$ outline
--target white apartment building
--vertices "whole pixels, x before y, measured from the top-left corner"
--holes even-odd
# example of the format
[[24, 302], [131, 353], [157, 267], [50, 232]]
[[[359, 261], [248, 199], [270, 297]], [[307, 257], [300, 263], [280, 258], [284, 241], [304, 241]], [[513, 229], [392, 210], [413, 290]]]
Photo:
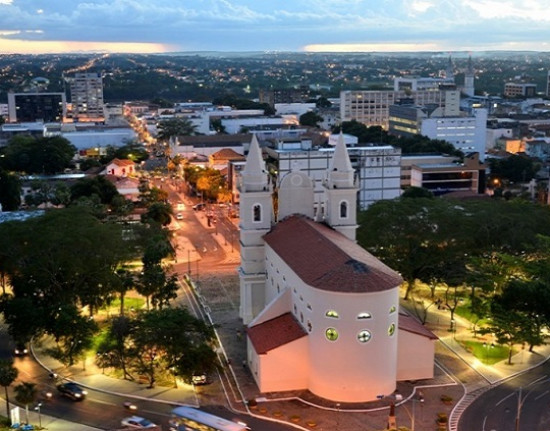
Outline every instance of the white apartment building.
[[358, 90], [340, 92], [340, 97], [341, 103], [340, 107], [341, 121], [348, 121], [355, 120], [369, 126], [381, 126], [388, 131], [389, 125], [389, 107], [401, 99], [408, 98], [413, 98], [416, 105], [424, 106], [425, 105], [435, 104], [442, 108], [443, 116], [459, 116], [460, 92], [457, 90], [446, 90], [438, 91], [430, 90], [416, 91], [402, 90], [396, 91]]
[[455, 86], [454, 78], [444, 78], [422, 77], [405, 76], [403, 77], [399, 77], [394, 79], [394, 91], [398, 91], [408, 89], [412, 91], [439, 91], [442, 86]]
[[487, 110], [483, 109], [476, 109], [473, 116], [434, 117], [421, 119], [420, 134], [426, 136], [431, 139], [443, 140], [450, 143], [457, 149], [464, 153], [475, 152], [479, 153], [480, 161], [484, 162], [484, 158], [486, 143], [487, 119]]
[[72, 114], [74, 119], [78, 121], [84, 121], [99, 122], [104, 120], [104, 106], [102, 73], [76, 73], [72, 79], [70, 87], [71, 91]]
[[[393, 199], [400, 196], [401, 190], [400, 184], [401, 168], [401, 149], [390, 146], [368, 146], [363, 147], [349, 147], [348, 151], [358, 182], [358, 205], [360, 209], [365, 209], [374, 202], [384, 199]], [[320, 208], [324, 198], [325, 189], [323, 185], [323, 179], [334, 153], [334, 148], [327, 148], [309, 149], [297, 141], [297, 148], [292, 148], [286, 141], [284, 147], [280, 145], [276, 148], [264, 148], [268, 155], [275, 160], [275, 166], [269, 167], [276, 170], [278, 178], [283, 178], [287, 173], [298, 170], [303, 172], [313, 181], [314, 191], [314, 200], [316, 211]]]

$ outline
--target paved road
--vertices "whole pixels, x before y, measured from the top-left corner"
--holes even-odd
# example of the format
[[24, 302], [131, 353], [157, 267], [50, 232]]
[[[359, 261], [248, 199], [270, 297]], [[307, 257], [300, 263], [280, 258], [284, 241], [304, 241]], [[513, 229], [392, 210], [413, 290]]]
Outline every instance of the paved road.
[[[545, 364], [510, 380], [486, 392], [475, 401], [463, 414], [459, 423], [458, 430], [501, 431], [531, 431], [536, 430], [543, 431], [550, 430], [550, 363], [546, 362]], [[520, 410], [519, 426], [515, 427], [518, 414], [518, 405]]]

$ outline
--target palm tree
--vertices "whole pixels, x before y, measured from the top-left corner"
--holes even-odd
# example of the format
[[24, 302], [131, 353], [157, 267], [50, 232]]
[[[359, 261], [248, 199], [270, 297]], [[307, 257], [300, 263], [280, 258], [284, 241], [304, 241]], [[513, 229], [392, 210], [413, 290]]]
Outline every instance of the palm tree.
[[25, 405], [26, 419], [27, 425], [29, 422], [28, 405], [36, 401], [37, 393], [36, 384], [27, 382], [23, 382], [14, 388], [15, 392], [15, 399], [20, 403]]
[[4, 387], [5, 391], [6, 409], [6, 415], [9, 421], [10, 415], [9, 399], [8, 392], [8, 388], [16, 379], [18, 375], [18, 370], [13, 365], [13, 361], [10, 359], [0, 359], [0, 385]]
[[189, 119], [185, 118], [174, 118], [160, 121], [158, 125], [158, 132], [157, 136], [160, 141], [167, 141], [171, 139], [169, 138], [185, 135], [191, 135], [195, 134], [197, 126], [192, 123]]

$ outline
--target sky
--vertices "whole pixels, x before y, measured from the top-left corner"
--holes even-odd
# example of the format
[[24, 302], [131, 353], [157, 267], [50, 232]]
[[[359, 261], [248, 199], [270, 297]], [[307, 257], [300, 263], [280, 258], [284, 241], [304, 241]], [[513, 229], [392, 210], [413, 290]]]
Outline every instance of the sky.
[[550, 0], [138, 0], [0, 0], [0, 54], [89, 52], [150, 53], [208, 51], [236, 52], [261, 51], [323, 52], [454, 51], [519, 50], [550, 51]]

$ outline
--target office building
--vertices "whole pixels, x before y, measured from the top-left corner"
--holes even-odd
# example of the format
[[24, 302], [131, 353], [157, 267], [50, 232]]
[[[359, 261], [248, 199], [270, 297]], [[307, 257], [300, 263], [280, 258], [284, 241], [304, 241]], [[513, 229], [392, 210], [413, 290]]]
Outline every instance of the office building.
[[536, 84], [532, 83], [518, 82], [509, 82], [504, 84], [504, 96], [510, 98], [524, 98], [535, 97], [537, 92]]
[[66, 98], [64, 93], [50, 92], [32, 92], [18, 93], [8, 92], [8, 122], [14, 123], [17, 122], [40, 122], [44, 123], [55, 122], [63, 122], [66, 116]]
[[410, 97], [414, 98], [416, 104], [421, 106], [434, 104], [442, 109], [442, 116], [458, 116], [460, 104], [460, 92], [457, 90], [428, 90], [414, 91], [408, 90], [390, 91], [368, 90], [369, 91], [355, 90], [342, 91], [340, 94], [341, 104], [340, 108], [342, 121], [348, 121], [355, 120], [369, 126], [381, 126], [388, 131], [389, 125], [389, 107], [395, 104], [398, 100]]
[[74, 121], [93, 122], [103, 122], [105, 117], [104, 111], [103, 84], [101, 73], [76, 73], [72, 79], [70, 87], [71, 91], [72, 114]]

